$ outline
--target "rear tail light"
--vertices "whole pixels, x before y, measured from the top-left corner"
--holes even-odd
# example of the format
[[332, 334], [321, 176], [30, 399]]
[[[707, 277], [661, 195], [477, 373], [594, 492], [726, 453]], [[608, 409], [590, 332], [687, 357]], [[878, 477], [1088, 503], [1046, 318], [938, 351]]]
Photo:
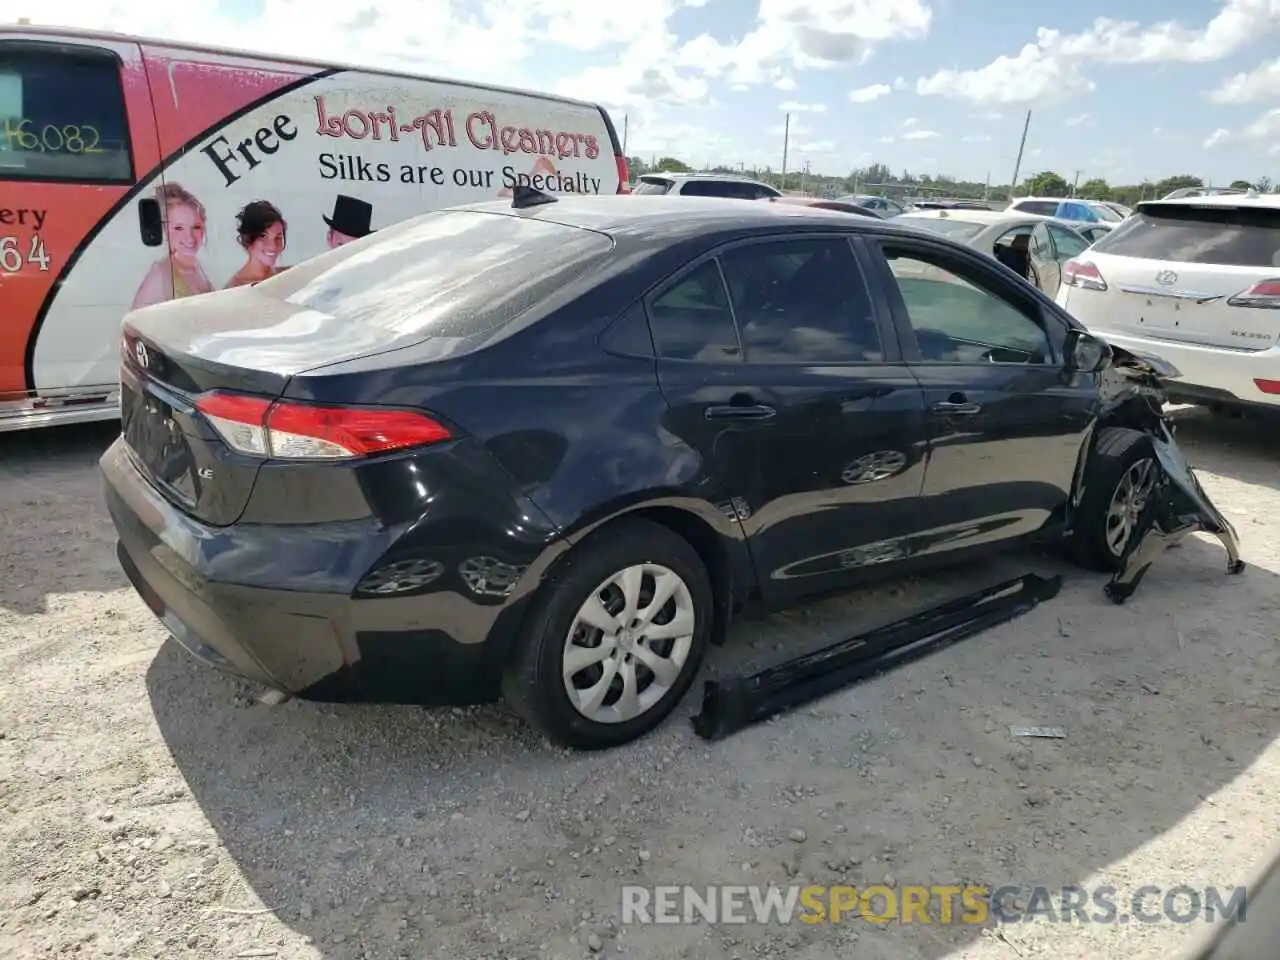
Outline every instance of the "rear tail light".
[[1261, 392], [1271, 395], [1280, 395], [1280, 381], [1264, 379], [1255, 379], [1254, 383]]
[[1233, 306], [1269, 309], [1280, 309], [1280, 278], [1273, 278], [1261, 281], [1238, 293], [1228, 299], [1228, 304]]
[[628, 186], [630, 178], [628, 159], [619, 153], [615, 158], [619, 181], [618, 194], [628, 194], [631, 192]]
[[1088, 261], [1071, 259], [1063, 266], [1062, 283], [1068, 286], [1100, 291], [1108, 290], [1107, 284], [1096, 265]]
[[225, 442], [238, 452], [254, 456], [284, 459], [312, 459], [335, 460], [360, 458], [440, 442], [453, 436], [448, 429], [426, 415], [413, 411], [350, 407], [323, 406], [271, 400], [233, 393], [213, 392], [200, 397], [195, 405]]

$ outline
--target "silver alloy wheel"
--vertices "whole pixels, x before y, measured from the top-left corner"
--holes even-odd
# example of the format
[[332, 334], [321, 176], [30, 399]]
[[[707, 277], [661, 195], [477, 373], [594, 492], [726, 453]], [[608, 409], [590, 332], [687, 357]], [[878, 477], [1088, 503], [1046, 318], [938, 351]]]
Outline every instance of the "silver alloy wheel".
[[1132, 464], [1121, 478], [1113, 492], [1106, 516], [1105, 539], [1108, 549], [1116, 557], [1121, 556], [1133, 534], [1136, 522], [1151, 492], [1155, 477], [1154, 464], [1152, 458], [1143, 458]]
[[696, 621], [692, 595], [682, 578], [667, 567], [653, 563], [642, 563], [620, 570], [600, 584], [583, 603], [568, 631], [562, 659], [564, 684], [571, 703], [582, 716], [597, 723], [621, 723], [636, 718], [654, 707], [677, 682], [692, 650]]

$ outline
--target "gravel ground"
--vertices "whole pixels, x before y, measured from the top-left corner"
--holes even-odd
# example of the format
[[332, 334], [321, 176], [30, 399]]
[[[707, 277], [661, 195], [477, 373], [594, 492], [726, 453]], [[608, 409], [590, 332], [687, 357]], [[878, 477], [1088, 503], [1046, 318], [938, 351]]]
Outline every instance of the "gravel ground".
[[[713, 746], [697, 740], [688, 727], [696, 696], [651, 738], [605, 755], [567, 755], [534, 739], [501, 707], [455, 710], [255, 703], [252, 692], [195, 664], [168, 639], [118, 573], [94, 465], [112, 429], [71, 429], [0, 440], [0, 956], [372, 958], [763, 958], [891, 960], [1166, 957], [1205, 932], [1204, 923], [946, 925], [875, 923], [620, 926], [622, 884], [729, 883], [1114, 885], [1124, 894], [1144, 885], [1235, 886], [1251, 880], [1280, 837], [1280, 776], [1277, 609], [1280, 604], [1280, 437], [1266, 424], [1221, 421], [1184, 409], [1180, 435], [1209, 492], [1240, 529], [1249, 571], [1227, 579], [1217, 541], [1194, 539], [1164, 556], [1126, 607], [1104, 601], [1101, 580], [1034, 555], [861, 591], [735, 628], [731, 647], [713, 655], [710, 671], [730, 671], [844, 635], [896, 611], [1027, 569], [1067, 574], [1062, 595], [1019, 620]], [[1009, 724], [1061, 725], [1066, 739], [1013, 739]]]

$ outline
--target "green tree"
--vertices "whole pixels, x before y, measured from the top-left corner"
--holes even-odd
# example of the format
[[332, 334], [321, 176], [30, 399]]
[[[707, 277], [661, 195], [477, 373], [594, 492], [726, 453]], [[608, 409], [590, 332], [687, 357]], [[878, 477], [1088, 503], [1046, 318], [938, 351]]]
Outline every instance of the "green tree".
[[683, 173], [692, 172], [692, 168], [684, 162], [672, 157], [663, 157], [657, 161], [655, 170], [674, 173]]
[[1025, 181], [1023, 186], [1027, 193], [1034, 196], [1049, 197], [1065, 197], [1069, 190], [1069, 185], [1063, 177], [1052, 171], [1042, 171]]
[[1185, 174], [1169, 177], [1158, 181], [1154, 186], [1154, 195], [1157, 200], [1175, 190], [1191, 187], [1204, 187], [1202, 178]]
[[1255, 186], [1259, 193], [1272, 193], [1274, 188], [1272, 178], [1268, 176], [1263, 176], [1258, 179]]
[[1077, 195], [1083, 198], [1097, 200], [1112, 200], [1111, 189], [1104, 178], [1093, 178], [1080, 185], [1077, 191]]
[[1230, 185], [1230, 189], [1246, 190], [1255, 188], [1253, 184], [1244, 180], [1233, 180]]

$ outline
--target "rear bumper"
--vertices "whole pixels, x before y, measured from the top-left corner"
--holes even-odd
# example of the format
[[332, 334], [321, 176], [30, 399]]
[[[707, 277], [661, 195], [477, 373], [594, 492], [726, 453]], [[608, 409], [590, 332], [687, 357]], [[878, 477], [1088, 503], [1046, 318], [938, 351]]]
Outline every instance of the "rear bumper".
[[405, 530], [391, 530], [372, 519], [292, 526], [249, 524], [215, 527], [200, 524], [165, 500], [135, 468], [119, 439], [100, 459], [107, 505], [117, 532], [119, 562], [137, 592], [185, 650], [214, 668], [309, 700], [386, 702], [437, 705], [488, 702], [498, 695], [500, 673], [533, 587], [515, 566], [504, 581], [489, 568], [488, 580], [468, 574], [467, 560], [441, 552], [437, 578], [407, 593], [364, 597], [354, 586], [378, 567]]
[[1179, 370], [1180, 376], [1163, 383], [1171, 401], [1241, 403], [1280, 408], [1280, 395], [1264, 393], [1255, 383], [1255, 379], [1280, 380], [1280, 348], [1249, 352], [1194, 345], [1116, 333], [1108, 330], [1089, 328], [1105, 340], [1134, 352], [1152, 354], [1170, 363]]

